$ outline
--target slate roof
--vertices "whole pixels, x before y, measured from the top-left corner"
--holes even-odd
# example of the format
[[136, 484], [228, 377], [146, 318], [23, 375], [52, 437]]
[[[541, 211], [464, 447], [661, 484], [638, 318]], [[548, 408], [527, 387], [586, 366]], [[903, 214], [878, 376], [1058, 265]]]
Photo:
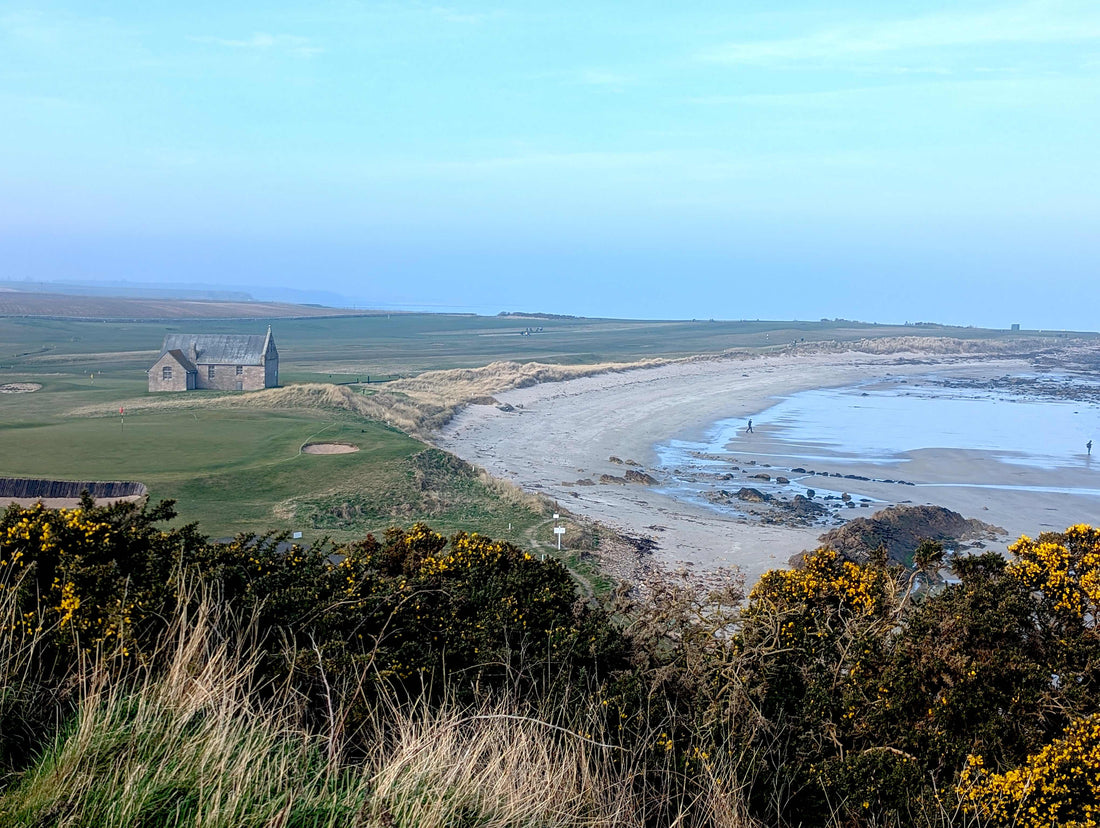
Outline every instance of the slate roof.
[[195, 348], [195, 356], [193, 362], [203, 364], [219, 364], [258, 365], [262, 364], [267, 337], [263, 335], [233, 335], [171, 334], [165, 337], [161, 352], [161, 356], [170, 351], [178, 350], [189, 357], [193, 344]]
[[166, 353], [171, 355], [184, 369], [187, 373], [197, 372], [197, 368], [186, 355], [179, 349], [170, 349], [164, 353]]

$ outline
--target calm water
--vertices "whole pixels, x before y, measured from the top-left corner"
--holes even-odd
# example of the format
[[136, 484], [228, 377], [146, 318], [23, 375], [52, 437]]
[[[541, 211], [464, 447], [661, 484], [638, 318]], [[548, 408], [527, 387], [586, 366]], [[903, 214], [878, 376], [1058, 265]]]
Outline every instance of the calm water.
[[[802, 391], [752, 416], [754, 427], [782, 442], [769, 448], [770, 462], [796, 466], [849, 461], [880, 466], [876, 477], [904, 478], [907, 452], [929, 449], [964, 449], [986, 452], [1002, 462], [1040, 468], [1081, 467], [1086, 463], [1086, 442], [1092, 439], [1100, 456], [1100, 405], [1094, 402], [1061, 400], [1045, 396], [979, 388], [948, 388], [924, 377], [907, 381], [875, 382], [853, 387]], [[672, 440], [655, 448], [664, 470], [680, 469], [682, 474], [670, 474], [668, 494], [699, 501], [708, 488], [730, 485], [706, 479], [730, 467], [719, 457], [752, 458], [752, 444], [744, 440], [745, 418], [717, 422], [700, 441]], [[975, 480], [970, 485], [1004, 488], [1003, 482]], [[810, 478], [807, 482], [822, 491], [825, 480]], [[1079, 489], [1077, 494], [1100, 495], [1098, 489]], [[1095, 392], [1099, 384], [1087, 386]]]
[[821, 445], [834, 455], [863, 459], [896, 459], [900, 453], [922, 449], [967, 449], [991, 452], [1001, 460], [1047, 468], [1065, 465], [1079, 466], [1090, 438], [1100, 442], [1100, 407], [1095, 403], [1059, 400], [977, 389], [955, 389], [911, 382], [906, 384], [874, 385], [851, 388], [813, 390], [794, 395], [759, 414], [753, 421], [776, 428], [775, 435], [786, 441]]
[[[977, 389], [956, 389], [916, 383], [878, 383], [845, 388], [809, 390], [784, 399], [752, 417], [755, 426], [765, 426], [772, 435], [798, 448], [792, 455], [812, 460], [814, 447], [821, 450], [821, 459], [849, 459], [864, 462], [892, 463], [901, 461], [903, 453], [921, 449], [967, 449], [991, 452], [1006, 461], [1044, 467], [1081, 464], [1087, 440], [1095, 440], [1100, 454], [1100, 405], [1091, 402], [1059, 400]], [[671, 460], [683, 450], [722, 453], [746, 426], [744, 419], [717, 422], [702, 442], [672, 441], [662, 448]]]

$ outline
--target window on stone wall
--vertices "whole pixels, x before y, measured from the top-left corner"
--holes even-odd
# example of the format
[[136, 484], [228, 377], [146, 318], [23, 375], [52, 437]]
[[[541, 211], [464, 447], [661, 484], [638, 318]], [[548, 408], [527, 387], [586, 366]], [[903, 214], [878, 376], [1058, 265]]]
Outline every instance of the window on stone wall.
[[208, 365], [208, 380], [212, 380], [215, 379], [215, 365]]
[[172, 368], [169, 366], [164, 366], [162, 369], [162, 380], [165, 381], [171, 380], [173, 375], [172, 372]]
[[239, 376], [243, 374], [243, 366], [239, 365], [237, 365], [235, 370], [235, 374]]

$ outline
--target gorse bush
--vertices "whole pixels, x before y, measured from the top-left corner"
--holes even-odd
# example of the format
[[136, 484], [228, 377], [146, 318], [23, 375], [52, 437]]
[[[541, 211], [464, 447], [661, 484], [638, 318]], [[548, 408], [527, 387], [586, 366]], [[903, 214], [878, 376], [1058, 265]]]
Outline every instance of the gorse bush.
[[171, 581], [177, 566], [207, 544], [191, 527], [164, 531], [155, 525], [174, 516], [169, 503], [145, 510], [127, 503], [98, 509], [87, 499], [80, 508], [52, 510], [39, 504], [26, 510], [13, 505], [0, 518], [0, 588], [13, 597], [20, 611], [19, 629], [8, 632], [28, 637], [46, 632], [61, 650], [92, 649], [141, 637], [145, 622], [166, 608], [172, 599]]
[[1093, 715], [1072, 723], [1063, 735], [1044, 747], [1019, 767], [1000, 773], [988, 773], [981, 757], [970, 757], [960, 783], [966, 810], [982, 818], [987, 824], [1012, 825], [1028, 828], [1056, 825], [1065, 828], [1096, 828], [1100, 823], [1100, 716]]
[[[228, 543], [210, 543], [190, 527], [168, 530], [156, 526], [174, 516], [169, 503], [147, 510], [129, 503], [99, 508], [89, 502], [74, 510], [10, 507], [0, 519], [0, 589], [13, 610], [6, 634], [9, 648], [21, 641], [36, 641], [32, 674], [57, 687], [80, 659], [99, 656], [145, 663], [156, 658], [168, 622], [187, 599], [183, 584], [200, 583], [212, 588], [236, 617], [251, 617], [263, 675], [287, 682], [301, 695], [310, 717], [333, 716], [333, 695], [352, 693], [369, 705], [373, 686], [410, 695], [454, 693], [441, 679], [445, 673], [464, 676], [460, 686], [563, 693], [596, 685], [600, 673], [623, 663], [621, 640], [606, 613], [578, 601], [569, 572], [557, 561], [543, 561], [511, 545], [464, 532], [449, 539], [420, 524], [348, 545], [293, 546], [280, 536], [243, 535]], [[345, 706], [341, 728], [352, 734], [360, 718], [353, 706]], [[5, 728], [1, 743], [19, 728]]]
[[[884, 567], [862, 566], [842, 559], [835, 551], [823, 549], [807, 556], [802, 569], [771, 571], [751, 591], [732, 645], [737, 648], [741, 699], [728, 716], [729, 739], [751, 748], [761, 771], [748, 794], [757, 806], [808, 814], [823, 812], [827, 788], [844, 788], [845, 799], [854, 795], [841, 780], [850, 776], [842, 766], [859, 758], [851, 750], [866, 737], [864, 709], [868, 702], [861, 690], [863, 677], [875, 675], [898, 611], [897, 583]], [[877, 776], [864, 767], [854, 778], [874, 783]], [[888, 794], [890, 787], [873, 785]], [[782, 780], [782, 789], [775, 788], [775, 780]]]
[[[879, 559], [858, 565], [825, 548], [807, 555], [800, 569], [769, 572], [745, 598], [737, 578], [660, 577], [603, 607], [581, 600], [566, 568], [509, 544], [464, 531], [447, 538], [420, 524], [348, 544], [295, 545], [278, 535], [243, 535], [227, 543], [212, 543], [190, 527], [167, 528], [172, 505], [98, 507], [86, 500], [77, 510], [11, 507], [0, 518], [0, 743], [6, 778], [0, 812], [11, 824], [128, 825], [778, 825], [1095, 825], [1100, 711], [1100, 531], [1082, 525], [1013, 544], [1011, 560], [994, 553], [953, 558], [954, 581], [915, 592], [916, 574]], [[919, 570], [931, 576], [940, 566], [942, 549], [923, 543], [912, 555]]]

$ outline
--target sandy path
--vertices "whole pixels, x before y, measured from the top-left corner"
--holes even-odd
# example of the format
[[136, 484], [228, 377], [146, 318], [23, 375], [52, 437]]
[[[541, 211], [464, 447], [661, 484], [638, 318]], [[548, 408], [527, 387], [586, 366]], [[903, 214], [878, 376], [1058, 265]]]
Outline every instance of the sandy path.
[[[12, 503], [24, 508], [29, 508], [41, 502], [47, 509], [74, 509], [80, 506], [80, 498], [22, 498], [0, 497], [0, 510], [5, 509]], [[136, 502], [146, 495], [134, 495], [115, 498], [106, 498], [96, 499], [96, 506], [105, 506], [120, 502]]]
[[[608, 461], [612, 455], [652, 469], [656, 461], [653, 446], [674, 436], [697, 440], [716, 419], [750, 416], [770, 406], [775, 398], [812, 388], [845, 386], [866, 379], [933, 374], [972, 377], [998, 377], [1031, 369], [1023, 360], [911, 354], [886, 356], [846, 353], [723, 359], [687, 363], [533, 386], [496, 395], [499, 400], [517, 408], [510, 413], [491, 406], [469, 406], [436, 436], [435, 443], [497, 476], [558, 499], [565, 508], [630, 534], [650, 536], [658, 542], [657, 560], [669, 566], [689, 565], [699, 569], [728, 565], [741, 566], [751, 584], [768, 568], [784, 565], [791, 555], [814, 546], [822, 529], [756, 525], [676, 500], [642, 485], [565, 486], [581, 478], [599, 479], [600, 474], [622, 475], [625, 467]], [[943, 488], [909, 489], [904, 495], [913, 502], [939, 503], [1015, 532], [1038, 532], [1041, 523], [1064, 528], [1063, 518], [1079, 521], [1088, 519], [1061, 495]], [[974, 459], [961, 452], [950, 452], [917, 460], [965, 470]], [[1047, 472], [1041, 485], [1075, 487], [1080, 481]], [[1095, 500], [1084, 501], [1095, 511]]]

